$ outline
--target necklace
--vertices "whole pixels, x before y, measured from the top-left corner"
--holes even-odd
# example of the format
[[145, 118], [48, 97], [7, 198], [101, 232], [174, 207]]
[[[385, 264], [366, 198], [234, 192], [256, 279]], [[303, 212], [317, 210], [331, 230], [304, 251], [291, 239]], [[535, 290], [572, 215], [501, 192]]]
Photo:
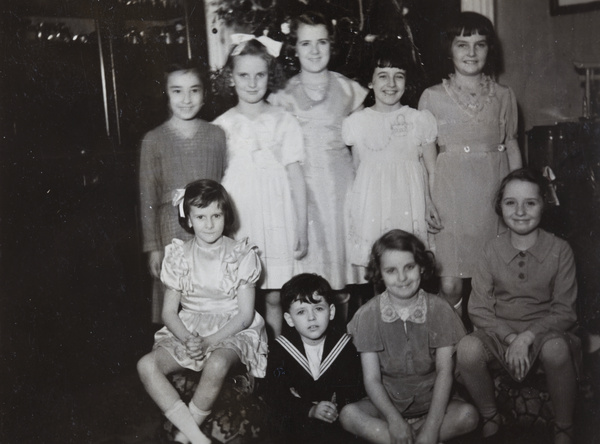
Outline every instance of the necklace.
[[322, 102], [327, 96], [329, 88], [330, 80], [329, 74], [325, 82], [313, 83], [307, 83], [303, 82], [300, 77], [300, 83], [305, 94], [311, 101], [316, 102]]
[[444, 86], [451, 97], [459, 106], [470, 114], [474, 114], [480, 112], [495, 93], [495, 84], [489, 76], [483, 75], [480, 80], [476, 85], [475, 90], [468, 89], [458, 84], [454, 74], [450, 74], [449, 79], [444, 79], [443, 82]]

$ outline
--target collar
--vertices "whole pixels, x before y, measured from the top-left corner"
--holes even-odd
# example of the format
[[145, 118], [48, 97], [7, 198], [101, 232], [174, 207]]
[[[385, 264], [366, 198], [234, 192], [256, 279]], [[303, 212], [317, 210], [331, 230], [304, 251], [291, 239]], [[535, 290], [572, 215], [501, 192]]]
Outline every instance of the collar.
[[[539, 229], [538, 237], [534, 245], [530, 249], [523, 251], [527, 254], [529, 254], [536, 259], [539, 263], [543, 263], [544, 260], [548, 255], [554, 243], [554, 235], [549, 233], [542, 229]], [[511, 262], [515, 258], [522, 252], [511, 245], [510, 238], [510, 233], [508, 230], [496, 236], [495, 243], [500, 256], [505, 263]]]
[[[340, 354], [351, 339], [351, 335], [344, 333], [337, 342], [331, 344], [330, 335], [328, 334], [325, 340], [323, 355], [319, 370], [319, 374], [315, 380], [319, 379], [330, 367]], [[298, 363], [311, 377], [313, 377], [308, 360], [305, 354], [304, 347], [302, 342], [295, 344], [283, 335], [281, 335], [275, 339]], [[334, 346], [329, 350], [330, 345]]]
[[427, 316], [427, 305], [424, 291], [420, 288], [416, 303], [405, 309], [399, 309], [394, 306], [386, 289], [382, 294], [380, 300], [380, 309], [383, 322], [388, 323], [392, 323], [399, 319], [404, 322], [409, 321], [419, 324], [425, 323]]

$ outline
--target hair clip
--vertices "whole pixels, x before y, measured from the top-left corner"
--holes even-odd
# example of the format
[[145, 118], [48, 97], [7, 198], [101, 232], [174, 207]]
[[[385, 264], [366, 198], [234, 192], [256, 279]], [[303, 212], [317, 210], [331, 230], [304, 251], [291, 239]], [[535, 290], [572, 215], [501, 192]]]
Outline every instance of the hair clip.
[[244, 34], [239, 33], [231, 35], [231, 39], [232, 43], [235, 47], [231, 52], [231, 56], [236, 56], [240, 54], [244, 46], [241, 45], [241, 44], [251, 40], [256, 40], [262, 44], [266, 47], [268, 53], [272, 56], [276, 58], [279, 56], [282, 47], [282, 43], [274, 40], [265, 35], [259, 37], [249, 34]]
[[184, 206], [183, 205], [184, 203], [185, 189], [177, 189], [173, 192], [172, 205], [174, 206], [178, 206], [179, 214], [180, 217], [185, 218]]

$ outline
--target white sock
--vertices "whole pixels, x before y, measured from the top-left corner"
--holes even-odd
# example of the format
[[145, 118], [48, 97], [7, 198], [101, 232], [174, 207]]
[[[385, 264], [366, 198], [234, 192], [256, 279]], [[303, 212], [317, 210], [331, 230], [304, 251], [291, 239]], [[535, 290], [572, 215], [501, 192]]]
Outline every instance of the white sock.
[[211, 412], [211, 410], [205, 411], [200, 409], [191, 401], [190, 401], [188, 406], [189, 410], [197, 425], [200, 426]]
[[211, 440], [202, 433], [199, 428], [186, 405], [179, 399], [171, 408], [164, 413], [165, 417], [171, 421], [193, 444], [211, 444]]

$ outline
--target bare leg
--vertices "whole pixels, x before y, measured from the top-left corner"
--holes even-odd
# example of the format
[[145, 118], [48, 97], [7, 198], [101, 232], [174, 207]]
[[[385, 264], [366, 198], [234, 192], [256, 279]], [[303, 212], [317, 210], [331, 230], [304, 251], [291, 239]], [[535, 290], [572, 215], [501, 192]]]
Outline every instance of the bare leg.
[[139, 360], [137, 366], [139, 376], [147, 392], [165, 415], [179, 430], [181, 430], [190, 441], [195, 444], [210, 444], [210, 439], [203, 435], [199, 428], [194, 421], [187, 407], [181, 400], [178, 393], [167, 378], [166, 375], [182, 369], [182, 368], [164, 348], [159, 348], [146, 355]]
[[346, 405], [340, 413], [339, 419], [343, 428], [349, 432], [372, 443], [379, 444], [389, 444], [390, 438], [387, 422], [380, 418], [378, 410], [368, 399], [364, 399], [355, 403]]
[[240, 362], [240, 359], [235, 351], [230, 349], [217, 349], [212, 352], [208, 359], [202, 372], [198, 386], [192, 398], [192, 401], [198, 409], [205, 411], [210, 411], [221, 390], [224, 381], [230, 369], [235, 365]]
[[546, 373], [548, 390], [551, 398], [555, 413], [555, 420], [557, 428], [555, 439], [555, 444], [572, 444], [573, 431], [572, 427], [577, 388], [576, 376], [568, 344], [563, 338], [558, 338], [547, 341], [542, 347], [540, 355], [540, 360]]
[[274, 338], [278, 337], [281, 333], [282, 329], [283, 315], [281, 304], [281, 297], [279, 291], [268, 291], [265, 295], [265, 300], [266, 304], [265, 311], [265, 319], [266, 323], [270, 326], [273, 332]]
[[462, 304], [458, 305], [461, 300], [462, 296], [463, 284], [463, 279], [458, 277], [442, 276], [440, 279], [441, 289], [440, 287], [441, 294], [455, 309], [455, 310], [462, 320], [463, 313], [463, 309]]
[[500, 424], [495, 398], [494, 387], [493, 380], [487, 365], [488, 357], [482, 342], [477, 338], [473, 336], [465, 336], [460, 341], [457, 348], [457, 367], [462, 377], [464, 383], [479, 411], [484, 421], [482, 433], [483, 437], [491, 436], [498, 432]]
[[463, 435], [476, 429], [479, 421], [479, 416], [475, 407], [463, 401], [459, 401], [451, 400], [448, 405], [440, 430], [439, 441], [445, 441], [455, 437]]

